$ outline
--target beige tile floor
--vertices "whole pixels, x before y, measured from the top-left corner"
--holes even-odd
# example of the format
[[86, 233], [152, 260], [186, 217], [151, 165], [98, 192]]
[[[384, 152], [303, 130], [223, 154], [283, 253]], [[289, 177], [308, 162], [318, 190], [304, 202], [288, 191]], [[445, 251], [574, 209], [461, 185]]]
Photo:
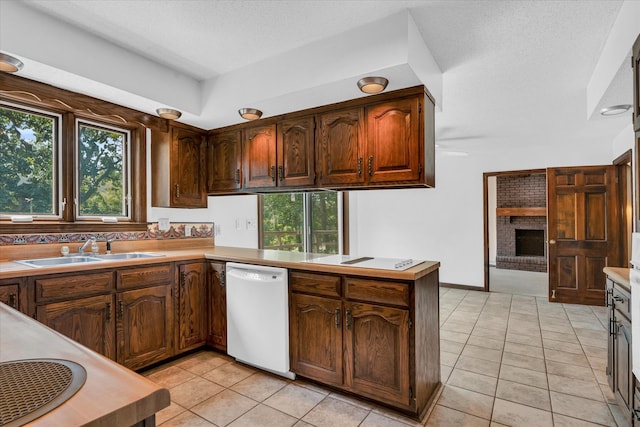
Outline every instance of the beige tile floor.
[[150, 379], [170, 389], [173, 404], [157, 414], [157, 423], [162, 427], [185, 426], [301, 426], [333, 427], [352, 426], [503, 426], [569, 426], [616, 425], [612, 413], [618, 410], [606, 381], [606, 308], [600, 307], [548, 303], [545, 298], [442, 288], [440, 303], [442, 392], [428, 418], [419, 423], [373, 404], [348, 397], [300, 380], [290, 381], [244, 366], [219, 353], [202, 351], [171, 362], [143, 373]]

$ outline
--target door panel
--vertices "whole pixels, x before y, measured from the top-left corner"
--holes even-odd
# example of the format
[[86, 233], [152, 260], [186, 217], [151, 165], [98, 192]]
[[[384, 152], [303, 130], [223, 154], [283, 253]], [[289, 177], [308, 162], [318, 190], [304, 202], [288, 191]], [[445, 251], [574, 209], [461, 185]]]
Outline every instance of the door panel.
[[256, 128], [246, 129], [243, 134], [243, 141], [242, 150], [244, 178], [243, 188], [276, 187], [276, 132], [275, 125]]
[[619, 238], [617, 215], [617, 191], [615, 181], [615, 167], [608, 165], [565, 168], [553, 168], [547, 170], [548, 195], [549, 265], [549, 289], [551, 301], [584, 304], [605, 305], [605, 276], [602, 270], [605, 266], [619, 266], [619, 251], [617, 243]]

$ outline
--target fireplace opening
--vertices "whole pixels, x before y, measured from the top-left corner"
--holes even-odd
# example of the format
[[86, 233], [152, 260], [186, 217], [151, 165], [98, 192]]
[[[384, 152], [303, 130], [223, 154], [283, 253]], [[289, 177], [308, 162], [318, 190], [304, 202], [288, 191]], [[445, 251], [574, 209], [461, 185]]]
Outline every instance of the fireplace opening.
[[515, 230], [516, 246], [516, 256], [544, 256], [545, 243], [544, 240], [544, 230], [517, 229]]

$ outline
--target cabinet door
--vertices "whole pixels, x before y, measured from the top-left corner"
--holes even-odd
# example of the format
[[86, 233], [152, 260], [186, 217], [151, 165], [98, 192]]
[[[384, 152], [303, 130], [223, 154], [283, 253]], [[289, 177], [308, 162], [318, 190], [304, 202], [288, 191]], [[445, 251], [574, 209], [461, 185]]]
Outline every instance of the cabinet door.
[[362, 395], [396, 404], [407, 406], [411, 404], [409, 361], [409, 314], [408, 310], [359, 303], [345, 302], [345, 384], [348, 389]]
[[172, 134], [171, 157], [171, 181], [173, 188], [171, 194], [171, 207], [206, 207], [206, 198], [204, 178], [204, 172], [205, 158], [203, 138], [202, 134], [189, 130], [176, 127], [172, 127]]
[[210, 307], [210, 320], [208, 344], [221, 351], [226, 351], [227, 343], [226, 297], [226, 285], [225, 264], [217, 262], [210, 262], [210, 287], [211, 295], [209, 307]]
[[341, 300], [338, 300], [294, 293], [290, 293], [290, 338], [291, 370], [299, 375], [320, 381], [326, 384], [342, 386], [343, 380], [342, 322]]
[[616, 312], [616, 320], [615, 355], [615, 390], [618, 401], [625, 406], [623, 407], [625, 414], [630, 410], [632, 403], [631, 399], [633, 395], [632, 389], [633, 385], [631, 365], [632, 361], [631, 344], [631, 325], [629, 321], [621, 315]]
[[318, 185], [347, 184], [362, 183], [364, 178], [363, 171], [364, 140], [363, 113], [362, 108], [357, 108], [322, 114], [318, 116], [318, 129], [316, 167], [319, 173], [318, 180]]
[[295, 187], [306, 186], [310, 186], [314, 184], [315, 180], [314, 157], [315, 125], [314, 116], [282, 121], [277, 125], [277, 164], [278, 186]]
[[242, 153], [243, 161], [243, 188], [262, 188], [275, 187], [277, 178], [276, 163], [276, 129], [275, 125], [271, 125], [245, 129], [243, 135]]
[[219, 192], [232, 191], [241, 188], [241, 135], [240, 131], [235, 131], [211, 135], [209, 140], [207, 157], [208, 163], [208, 167], [207, 186], [208, 192]]
[[207, 332], [207, 282], [205, 274], [205, 264], [201, 262], [195, 262], [186, 264], [179, 265], [179, 273], [177, 294], [178, 296], [178, 338], [177, 342], [178, 346], [177, 350], [182, 351], [193, 348], [205, 343]]
[[172, 343], [173, 323], [171, 289], [170, 284], [121, 292], [117, 293], [117, 322], [118, 362], [132, 369], [136, 369], [172, 356]]
[[606, 306], [609, 314], [608, 323], [607, 358], [607, 365], [606, 370], [607, 380], [610, 388], [614, 391], [615, 383], [615, 378], [613, 374], [614, 370], [615, 356], [615, 324], [613, 302], [612, 298], [613, 296], [613, 283], [608, 277], [606, 280]]
[[424, 156], [419, 135], [419, 102], [418, 97], [387, 102], [373, 106], [367, 108], [367, 144], [366, 175], [369, 183], [378, 183], [406, 181], [416, 181], [420, 178], [423, 166], [420, 161]]
[[15, 309], [19, 309], [19, 284], [10, 284], [4, 285], [0, 284], [0, 302], [1, 302]]
[[115, 309], [112, 304], [113, 294], [109, 294], [47, 304], [36, 307], [36, 316], [37, 320], [88, 348], [114, 360], [116, 356], [115, 347], [115, 334], [114, 313]]

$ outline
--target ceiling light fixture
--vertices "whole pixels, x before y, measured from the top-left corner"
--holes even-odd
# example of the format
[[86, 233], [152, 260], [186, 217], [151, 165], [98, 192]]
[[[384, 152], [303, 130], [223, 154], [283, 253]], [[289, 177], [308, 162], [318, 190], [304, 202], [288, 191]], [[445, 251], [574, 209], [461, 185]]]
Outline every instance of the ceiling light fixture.
[[631, 105], [627, 104], [623, 104], [621, 105], [617, 105], [604, 108], [600, 109], [600, 114], [604, 116], [611, 116], [623, 114], [631, 109]]
[[254, 120], [258, 119], [262, 116], [263, 112], [257, 109], [253, 108], [242, 108], [238, 110], [239, 115], [243, 118], [247, 120]]
[[168, 108], [158, 108], [156, 111], [158, 115], [162, 118], [166, 119], [175, 120], [181, 117], [182, 113], [179, 111], [174, 109]]
[[370, 94], [382, 92], [386, 88], [388, 84], [388, 80], [383, 77], [364, 77], [357, 82], [358, 87], [362, 92]]
[[19, 71], [23, 68], [24, 65], [22, 61], [12, 56], [0, 52], [0, 71], [12, 73]]

